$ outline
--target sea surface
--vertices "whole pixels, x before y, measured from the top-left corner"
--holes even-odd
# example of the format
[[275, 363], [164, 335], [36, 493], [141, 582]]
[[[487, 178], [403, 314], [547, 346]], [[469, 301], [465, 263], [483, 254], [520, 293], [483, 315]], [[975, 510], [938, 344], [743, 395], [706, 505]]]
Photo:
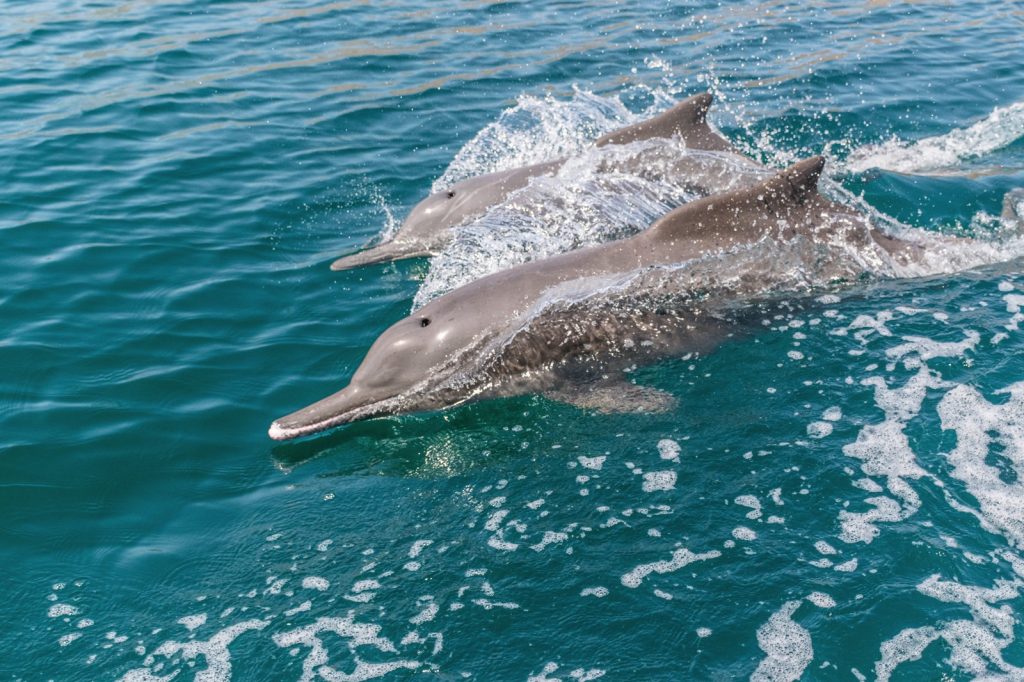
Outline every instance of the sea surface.
[[[536, 682], [602, 680], [1024, 680], [1024, 253], [1018, 227], [999, 219], [1004, 193], [1024, 185], [1024, 7], [1016, 2], [611, 2], [359, 1], [16, 0], [0, 9], [0, 680], [468, 680]], [[679, 408], [667, 413], [597, 414], [535, 396], [475, 403], [447, 411], [372, 420], [294, 443], [267, 438], [269, 422], [342, 387], [377, 335], [421, 302], [515, 260], [621, 236], [690, 196], [632, 178], [594, 184], [587, 162], [596, 136], [708, 89], [718, 97], [709, 118], [739, 149], [774, 168], [818, 152], [829, 158], [824, 184], [892, 228], [961, 238], [931, 269], [899, 277], [874, 277], [797, 296], [715, 350], [636, 369], [635, 380], [674, 394]], [[504, 206], [468, 226], [439, 257], [333, 273], [327, 264], [393, 230], [418, 199], [455, 179], [565, 154], [584, 159], [541, 188], [554, 198], [526, 215]]]

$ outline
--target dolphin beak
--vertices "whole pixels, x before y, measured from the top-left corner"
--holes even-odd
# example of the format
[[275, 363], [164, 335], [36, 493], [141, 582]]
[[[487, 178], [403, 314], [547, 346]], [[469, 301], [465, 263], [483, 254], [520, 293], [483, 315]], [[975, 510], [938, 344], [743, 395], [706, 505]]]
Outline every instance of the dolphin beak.
[[331, 264], [330, 269], [336, 271], [345, 270], [375, 263], [387, 262], [431, 255], [428, 251], [417, 245], [394, 242], [388, 242], [336, 260]]
[[349, 386], [340, 391], [295, 412], [274, 421], [269, 428], [268, 435], [275, 440], [287, 440], [319, 432], [336, 426], [372, 416], [374, 412], [369, 408], [374, 402], [368, 402], [364, 396], [360, 395], [358, 390]]

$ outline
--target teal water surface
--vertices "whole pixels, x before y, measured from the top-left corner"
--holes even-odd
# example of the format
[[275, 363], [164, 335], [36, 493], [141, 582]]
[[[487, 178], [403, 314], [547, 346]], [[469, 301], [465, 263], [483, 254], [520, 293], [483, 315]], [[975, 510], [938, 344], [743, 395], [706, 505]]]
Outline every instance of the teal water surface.
[[[326, 265], [398, 221], [438, 178], [482, 172], [547, 148], [580, 146], [599, 132], [566, 124], [589, 112], [637, 112], [710, 87], [719, 97], [711, 120], [745, 151], [774, 166], [825, 150], [833, 178], [876, 210], [914, 228], [995, 239], [1003, 194], [1024, 184], [1024, 9], [1012, 2], [623, 3], [609, 2], [211, 2], [156, 0], [136, 3], [8, 2], [0, 26], [0, 321], [0, 555], [5, 571], [0, 677], [18, 680], [687, 680], [1022, 679], [1024, 559], [1024, 342], [1018, 329], [1024, 284], [1014, 238], [969, 270], [879, 282], [793, 302], [707, 356], [678, 358], [636, 371], [637, 380], [675, 394], [680, 406], [668, 414], [598, 415], [532, 396], [472, 404], [445, 412], [373, 420], [296, 443], [275, 444], [265, 434], [270, 421], [341, 387], [380, 331], [407, 313], [425, 277], [444, 278], [426, 260], [334, 273]], [[487, 136], [508, 119], [513, 137]]]

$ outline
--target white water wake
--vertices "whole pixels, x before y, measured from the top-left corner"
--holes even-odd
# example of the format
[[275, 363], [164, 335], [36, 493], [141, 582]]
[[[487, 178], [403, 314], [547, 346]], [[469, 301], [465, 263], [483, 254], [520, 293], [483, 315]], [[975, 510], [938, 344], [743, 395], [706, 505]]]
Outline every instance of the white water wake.
[[1018, 102], [1004, 107], [997, 107], [986, 117], [968, 127], [954, 129], [942, 135], [922, 139], [915, 142], [908, 142], [895, 138], [880, 144], [867, 145], [854, 150], [844, 164], [849, 172], [859, 172], [875, 168], [907, 173], [921, 173], [951, 168], [971, 159], [980, 157], [1005, 147], [1024, 137], [1024, 102]]

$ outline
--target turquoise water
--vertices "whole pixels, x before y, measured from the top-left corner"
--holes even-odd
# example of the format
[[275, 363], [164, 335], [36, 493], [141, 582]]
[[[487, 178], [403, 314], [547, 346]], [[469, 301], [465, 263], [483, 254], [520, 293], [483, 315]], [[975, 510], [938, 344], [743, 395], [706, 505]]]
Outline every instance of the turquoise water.
[[668, 414], [600, 415], [530, 396], [357, 424], [302, 442], [275, 444], [265, 434], [271, 420], [341, 387], [379, 332], [408, 312], [423, 284], [456, 279], [443, 258], [333, 273], [327, 263], [391, 227], [440, 178], [456, 178], [575, 148], [618, 120], [711, 87], [719, 96], [711, 120], [747, 152], [773, 165], [826, 149], [831, 177], [881, 212], [911, 227], [994, 239], [1004, 192], [1024, 185], [1024, 11], [1010, 3], [526, 3], [154, 2], [14, 3], [0, 21], [0, 273], [0, 435], [0, 555], [4, 568], [2, 679], [259, 680], [465, 679], [496, 680], [954, 679], [1023, 676], [1024, 380], [1019, 245], [965, 248], [972, 270], [860, 285], [793, 304], [707, 356], [671, 360], [637, 371], [638, 380], [674, 393], [680, 408]]

